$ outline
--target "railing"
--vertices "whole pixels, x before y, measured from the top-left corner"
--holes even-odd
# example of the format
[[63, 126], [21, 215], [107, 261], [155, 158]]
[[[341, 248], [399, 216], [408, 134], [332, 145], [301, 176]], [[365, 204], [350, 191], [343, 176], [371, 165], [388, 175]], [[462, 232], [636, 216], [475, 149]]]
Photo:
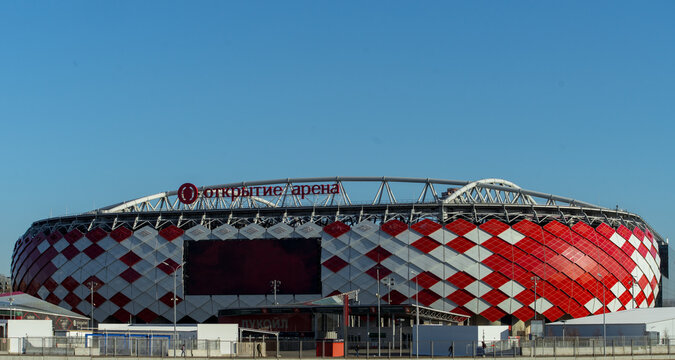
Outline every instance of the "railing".
[[[58, 337], [35, 337], [0, 339], [0, 352], [38, 356], [59, 356], [166, 357], [204, 358], [219, 357], [242, 358], [277, 357], [294, 359], [344, 356], [344, 342], [313, 340], [282, 340], [278, 342], [273, 338], [246, 339], [240, 342], [216, 340], [182, 339], [174, 342], [170, 337], [151, 337], [143, 335], [130, 336]], [[542, 338], [534, 340], [513, 339], [496, 341], [469, 341], [435, 340], [392, 342], [381, 340], [379, 350], [377, 341], [348, 341], [347, 358], [393, 357], [410, 358], [417, 355], [419, 345], [419, 356], [426, 358], [454, 358], [549, 357], [671, 355], [675, 355], [675, 348], [669, 339], [656, 340], [648, 337], [624, 337], [608, 338], [605, 343], [602, 338]]]

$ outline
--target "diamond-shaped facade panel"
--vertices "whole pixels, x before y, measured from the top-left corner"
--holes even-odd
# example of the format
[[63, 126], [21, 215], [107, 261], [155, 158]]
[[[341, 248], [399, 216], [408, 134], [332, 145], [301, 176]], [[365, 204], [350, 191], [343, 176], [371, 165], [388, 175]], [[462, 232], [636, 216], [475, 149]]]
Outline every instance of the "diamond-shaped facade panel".
[[337, 221], [328, 225], [323, 228], [323, 231], [328, 234], [335, 238], [337, 238], [343, 235], [349, 231], [350, 230], [349, 226], [339, 221]]
[[380, 246], [378, 246], [372, 250], [365, 254], [365, 255], [371, 259], [376, 262], [381, 262], [385, 260], [390, 256], [391, 256], [391, 253]]
[[408, 229], [408, 226], [403, 222], [399, 220], [391, 220], [381, 225], [381, 230], [393, 237], [394, 237], [402, 233], [403, 232]]
[[166, 239], [168, 241], [172, 241], [178, 237], [182, 235], [183, 235], [184, 231], [174, 225], [171, 225], [159, 231], [159, 235]]
[[[410, 304], [416, 301], [433, 309], [479, 316], [489, 321], [530, 321], [534, 315], [535, 301], [534, 277], [538, 278], [536, 293], [537, 317], [548, 321], [654, 305], [659, 294], [661, 255], [658, 250], [663, 241], [644, 224], [638, 222], [618, 227], [608, 211], [609, 222], [588, 224], [584, 221], [547, 220], [526, 214], [510, 218], [501, 207], [495, 214], [483, 213], [477, 222], [473, 213], [447, 212], [441, 217], [416, 206], [412, 217], [388, 210], [386, 217], [371, 213], [365, 207], [354, 216], [340, 206], [339, 211], [330, 215], [321, 212], [297, 218], [289, 211], [285, 217], [274, 218], [277, 209], [268, 209], [243, 219], [236, 208], [220, 213], [207, 213], [205, 218], [174, 217], [170, 210], [154, 220], [131, 221], [121, 218], [109, 222], [100, 214], [92, 228], [62, 220], [56, 225], [44, 224], [29, 231], [17, 241], [12, 256], [12, 274], [16, 288], [75, 311], [88, 313], [91, 307], [90, 283], [94, 282], [95, 317], [98, 322], [112, 316], [119, 321], [166, 322], [173, 318], [173, 272], [178, 280], [178, 318], [203, 321], [217, 315], [218, 310], [267, 306], [272, 303], [267, 277], [259, 293], [189, 295], [190, 277], [194, 278], [197, 264], [219, 267], [219, 256], [207, 251], [195, 263], [193, 243], [255, 243], [259, 241], [282, 242], [281, 247], [292, 254], [303, 254], [305, 262], [286, 263], [288, 267], [299, 268], [311, 263], [318, 286], [309, 293], [278, 294], [278, 300], [284, 304], [313, 300], [323, 295], [361, 289], [360, 304], [376, 304], [379, 278], [382, 300], [392, 304]], [[243, 259], [254, 262], [261, 269], [289, 255], [274, 251], [264, 255], [254, 251]], [[311, 255], [296, 244], [305, 239], [317, 239]], [[281, 290], [298, 285], [283, 278]], [[185, 273], [180, 264], [187, 260]], [[251, 214], [259, 209], [247, 209]]]
[[131, 251], [127, 253], [119, 259], [121, 261], [127, 265], [132, 266], [142, 260], [142, 258], [135, 253]]
[[267, 232], [274, 237], [278, 239], [283, 239], [288, 238], [291, 233], [293, 232], [293, 228], [290, 226], [284, 223], [279, 223], [277, 224], [272, 226], [267, 229]]
[[339, 271], [348, 265], [348, 263], [344, 260], [337, 256], [333, 256], [322, 264], [323, 265], [331, 271], [333, 272], [337, 272]]
[[262, 237], [262, 236], [265, 232], [265, 228], [257, 224], [248, 224], [248, 225], [240, 229], [239, 228], [239, 233], [244, 237], [250, 239], [254, 239]]
[[378, 230], [379, 226], [372, 222], [368, 221], [362, 221], [351, 228], [354, 232], [364, 237], [366, 237], [371, 234]]
[[442, 228], [442, 225], [429, 219], [425, 219], [412, 225], [411, 228], [424, 236], [428, 236]]
[[140, 278], [142, 276], [138, 272], [131, 268], [129, 268], [122, 273], [121, 272], [120, 277], [130, 283], [132, 283]]
[[321, 226], [318, 225], [310, 222], [306, 222], [299, 226], [295, 227], [295, 232], [301, 236], [305, 238], [308, 238], [319, 237], [322, 230]]
[[425, 253], [429, 253], [440, 246], [442, 245], [430, 237], [424, 236], [411, 244], [413, 247]]
[[212, 230], [212, 234], [218, 238], [222, 240], [225, 240], [234, 238], [238, 234], [238, 230], [234, 227], [232, 225], [226, 224], [222, 224], [224, 225], [219, 226]]
[[133, 232], [125, 227], [120, 227], [110, 232], [110, 237], [114, 239], [115, 241], [120, 242], [124, 241], [132, 235], [133, 235]]

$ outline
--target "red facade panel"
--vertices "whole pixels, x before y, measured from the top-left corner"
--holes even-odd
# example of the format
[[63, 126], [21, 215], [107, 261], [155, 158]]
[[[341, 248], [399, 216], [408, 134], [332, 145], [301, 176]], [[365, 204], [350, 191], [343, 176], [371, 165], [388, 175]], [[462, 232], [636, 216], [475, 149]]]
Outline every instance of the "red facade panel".
[[421, 234], [427, 236], [433, 233], [443, 227], [439, 224], [429, 219], [425, 219], [410, 226], [412, 227], [410, 228]]

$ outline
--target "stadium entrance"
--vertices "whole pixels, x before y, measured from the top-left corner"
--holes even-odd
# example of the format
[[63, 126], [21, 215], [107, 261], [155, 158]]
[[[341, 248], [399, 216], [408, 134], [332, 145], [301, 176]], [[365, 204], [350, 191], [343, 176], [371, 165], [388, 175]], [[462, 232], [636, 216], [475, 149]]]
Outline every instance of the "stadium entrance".
[[[244, 328], [257, 329], [280, 332], [280, 336], [286, 338], [325, 339], [336, 335], [340, 338], [344, 338], [343, 305], [338, 305], [301, 305], [297, 306], [275, 306], [251, 308], [223, 309], [218, 312], [218, 323], [235, 323]], [[420, 324], [463, 325], [470, 318], [468, 316], [415, 305], [390, 305], [384, 304], [380, 306], [379, 317], [377, 306], [373, 305], [349, 305], [349, 316], [348, 341], [353, 342], [378, 341], [378, 332], [380, 341], [401, 344], [408, 344], [412, 328], [416, 321], [418, 310]]]

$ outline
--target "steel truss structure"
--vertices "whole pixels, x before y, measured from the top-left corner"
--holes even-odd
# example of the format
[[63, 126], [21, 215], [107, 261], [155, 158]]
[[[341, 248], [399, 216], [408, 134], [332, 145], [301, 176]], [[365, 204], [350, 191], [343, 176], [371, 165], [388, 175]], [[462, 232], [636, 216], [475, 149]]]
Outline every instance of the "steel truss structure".
[[[393, 177], [317, 177], [313, 178], [295, 178], [222, 184], [200, 188], [235, 188], [278, 185], [284, 189], [283, 194], [265, 199], [258, 197], [238, 197], [233, 200], [229, 197], [209, 198], [200, 197], [194, 204], [186, 205], [177, 200], [177, 191], [168, 191], [120, 203], [78, 215], [47, 219], [34, 223], [33, 229], [37, 232], [63, 224], [68, 231], [79, 226], [87, 231], [99, 226], [112, 230], [125, 225], [133, 230], [149, 225], [158, 228], [170, 225], [185, 229], [198, 224], [211, 229], [227, 223], [238, 228], [253, 223], [269, 227], [281, 222], [292, 225], [310, 222], [325, 225], [338, 220], [351, 226], [365, 220], [380, 224], [395, 219], [408, 223], [429, 219], [442, 223], [448, 223], [460, 218], [479, 224], [493, 218], [509, 224], [525, 219], [539, 224], [555, 220], [568, 225], [583, 221], [592, 226], [603, 222], [615, 228], [621, 225], [628, 227], [647, 226], [661, 244], [665, 243], [661, 236], [638, 215], [618, 209], [610, 209], [574, 199], [546, 193], [523, 189], [509, 181], [501, 179], [484, 179], [472, 182], [468, 181]], [[328, 182], [338, 184], [341, 193], [302, 198], [288, 193], [292, 186]], [[373, 184], [369, 202], [353, 201], [348, 191]], [[414, 193], [417, 200], [403, 201], [397, 199], [409, 198]], [[396, 185], [408, 185], [404, 194]]]
[[[177, 191], [169, 191], [139, 198], [99, 209], [100, 213], [192, 210], [212, 210], [254, 208], [281, 208], [335, 206], [365, 204], [352, 201], [348, 189], [370, 183], [378, 185], [370, 205], [399, 204], [402, 197], [396, 190], [396, 184], [411, 184], [418, 187], [418, 195], [416, 201], [403, 201], [403, 203], [422, 204], [436, 203], [455, 204], [519, 204], [534, 205], [538, 204], [580, 206], [598, 208], [598, 206], [572, 199], [523, 189], [511, 182], [501, 179], [485, 179], [473, 182], [422, 178], [384, 177], [317, 177], [315, 178], [294, 178], [260, 181], [232, 183], [201, 187], [200, 191], [207, 188], [220, 188], [239, 189], [252, 187], [277, 185], [283, 189], [280, 195], [265, 198], [257, 197], [224, 197], [212, 198], [200, 197], [195, 203], [188, 205], [178, 202]], [[340, 190], [339, 194], [328, 194], [320, 196], [304, 197], [292, 195], [290, 190], [297, 185], [316, 184], [318, 183], [331, 183], [337, 185]], [[448, 186], [453, 186], [439, 195], [438, 191]], [[406, 197], [411, 193], [410, 189], [406, 189]], [[533, 198], [540, 198], [539, 203]]]

